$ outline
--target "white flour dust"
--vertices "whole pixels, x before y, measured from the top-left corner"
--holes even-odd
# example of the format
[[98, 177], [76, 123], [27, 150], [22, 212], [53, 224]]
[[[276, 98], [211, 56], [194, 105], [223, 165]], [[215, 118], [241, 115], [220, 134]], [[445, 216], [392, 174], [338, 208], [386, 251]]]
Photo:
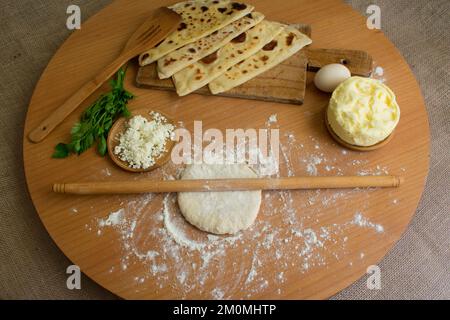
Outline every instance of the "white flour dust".
[[[99, 238], [107, 232], [117, 232], [120, 236], [120, 245], [114, 250], [120, 250], [121, 259], [119, 264], [110, 267], [108, 272], [112, 274], [123, 272], [136, 265], [141, 266], [140, 273], [134, 276], [137, 291], [148, 283], [156, 295], [163, 290], [170, 290], [172, 298], [191, 298], [208, 297], [214, 299], [225, 299], [238, 297], [251, 298], [263, 295], [269, 288], [281, 296], [284, 291], [284, 284], [294, 280], [296, 276], [306, 273], [315, 268], [326, 268], [329, 263], [341, 259], [349, 253], [347, 246], [352, 240], [351, 235], [355, 228], [363, 232], [370, 232], [377, 237], [383, 237], [384, 227], [376, 222], [376, 216], [367, 214], [369, 195], [377, 189], [351, 189], [347, 190], [316, 190], [264, 192], [262, 206], [256, 222], [250, 229], [233, 236], [215, 236], [198, 230], [185, 221], [178, 208], [175, 194], [156, 195], [116, 196], [117, 208], [103, 217], [95, 219], [92, 225], [86, 225], [86, 232], [97, 232]], [[270, 172], [272, 177], [311, 175], [358, 175], [389, 174], [388, 166], [372, 165], [359, 154], [338, 148], [328, 148], [332, 142], [322, 142], [311, 136], [297, 137], [288, 131], [281, 138], [279, 171], [277, 162], [271, 157], [253, 168], [261, 177]], [[152, 179], [176, 179], [182, 171], [181, 167], [169, 164], [159, 170], [143, 175]], [[357, 212], [347, 210], [347, 204], [357, 200], [361, 205]], [[277, 125], [277, 116], [272, 114], [265, 124], [267, 128]], [[398, 203], [397, 199], [387, 199], [393, 207]], [[333, 222], [337, 217], [345, 223], [337, 224]], [[250, 150], [247, 152], [259, 154], [261, 150]], [[276, 273], [267, 273], [267, 266]], [[346, 164], [342, 167], [342, 158]], [[364, 259], [364, 252], [359, 257]]]
[[384, 68], [378, 65], [376, 65], [373, 72], [372, 71], [371, 78], [372, 78], [380, 81], [384, 83], [384, 82], [388, 81], [387, 80], [385, 76], [385, 72]]

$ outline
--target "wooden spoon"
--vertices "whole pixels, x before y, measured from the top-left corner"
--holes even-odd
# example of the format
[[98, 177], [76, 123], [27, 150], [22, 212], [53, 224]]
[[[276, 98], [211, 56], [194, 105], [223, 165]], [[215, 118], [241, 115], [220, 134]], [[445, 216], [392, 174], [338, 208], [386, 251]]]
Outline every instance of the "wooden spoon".
[[[154, 165], [146, 169], [139, 169], [131, 168], [127, 162], [121, 160], [114, 152], [115, 147], [119, 144], [118, 138], [126, 129], [126, 124], [129, 119], [125, 118], [119, 118], [114, 124], [111, 128], [108, 134], [107, 143], [107, 147], [109, 155], [113, 162], [121, 168], [127, 171], [138, 173], [139, 172], [145, 172], [150, 171], [162, 166], [169, 161], [172, 150], [176, 143], [176, 141], [172, 140], [168, 140], [166, 143], [166, 152], [156, 159]], [[132, 111], [133, 116], [141, 115], [149, 121], [153, 120], [150, 115], [150, 112], [153, 111], [160, 114], [167, 119], [167, 123], [171, 124], [176, 127], [173, 120], [162, 112], [154, 110], [142, 109]]]
[[333, 177], [304, 177], [270, 178], [234, 179], [196, 180], [173, 180], [157, 181], [153, 180], [104, 182], [68, 183], [58, 183], [53, 185], [53, 191], [57, 193], [86, 195], [101, 194], [127, 194], [150, 193], [183, 192], [239, 191], [258, 190], [285, 190], [329, 188], [327, 189], [346, 188], [389, 187], [399, 187], [404, 181], [403, 177], [389, 176], [337, 176]]
[[181, 18], [177, 13], [167, 8], [163, 7], [154, 11], [151, 17], [144, 22], [136, 31], [129, 40], [120, 56], [106, 67], [105, 69], [92, 80], [87, 83], [68, 99], [37, 127], [29, 133], [28, 137], [30, 141], [36, 143], [42, 141], [50, 133], [89, 96], [93, 93], [107, 80], [117, 72], [123, 65], [136, 56], [155, 46], [170, 34], [175, 31], [181, 22]]

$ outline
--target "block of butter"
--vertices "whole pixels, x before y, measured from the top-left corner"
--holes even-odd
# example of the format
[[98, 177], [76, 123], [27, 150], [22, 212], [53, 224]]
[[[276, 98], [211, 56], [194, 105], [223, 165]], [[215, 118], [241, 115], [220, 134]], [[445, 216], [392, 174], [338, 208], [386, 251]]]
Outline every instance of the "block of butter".
[[400, 117], [400, 109], [395, 96], [391, 89], [378, 80], [354, 76], [348, 79], [343, 82], [335, 89], [330, 100], [327, 112], [328, 122], [334, 133], [347, 143], [358, 146], [372, 146], [384, 140], [393, 132], [399, 121]]

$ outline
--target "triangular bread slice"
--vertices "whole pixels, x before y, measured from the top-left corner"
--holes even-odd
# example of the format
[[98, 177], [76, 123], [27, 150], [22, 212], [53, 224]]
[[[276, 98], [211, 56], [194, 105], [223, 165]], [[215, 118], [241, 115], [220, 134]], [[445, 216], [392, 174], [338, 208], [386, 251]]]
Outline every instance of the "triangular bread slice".
[[173, 81], [179, 96], [184, 96], [206, 85], [221, 75], [233, 66], [258, 52], [262, 47], [273, 40], [284, 28], [282, 24], [275, 22], [271, 22], [264, 20], [254, 27], [245, 32], [233, 41], [230, 42], [212, 54], [191, 65], [173, 75]]
[[160, 79], [170, 78], [172, 75], [188, 66], [213, 53], [231, 41], [238, 36], [263, 20], [265, 16], [261, 13], [253, 12], [240, 19], [233, 22], [221, 29], [207, 36], [185, 46], [169, 54], [158, 60], [158, 74]]
[[188, 44], [196, 41], [208, 35], [241, 18], [253, 11], [254, 7], [250, 5], [227, 0], [197, 0], [193, 1], [188, 1], [177, 3], [169, 8], [181, 15], [182, 21], [177, 31], [171, 34], [157, 46], [140, 55], [139, 60], [140, 65], [143, 66], [153, 63], [162, 57]]
[[264, 46], [260, 51], [237, 64], [217, 78], [209, 83], [209, 90], [214, 94], [225, 92], [246, 82], [281, 63], [299, 51], [304, 47], [312, 43], [311, 39], [300, 32], [294, 27], [286, 26], [283, 31], [276, 36], [272, 41]]

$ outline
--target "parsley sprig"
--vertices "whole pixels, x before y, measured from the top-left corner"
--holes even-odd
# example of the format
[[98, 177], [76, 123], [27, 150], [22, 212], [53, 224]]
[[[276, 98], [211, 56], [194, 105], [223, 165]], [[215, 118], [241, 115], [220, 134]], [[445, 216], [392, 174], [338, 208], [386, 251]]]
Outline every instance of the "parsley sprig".
[[107, 151], [107, 145], [106, 141], [108, 133], [114, 122], [121, 116], [129, 117], [130, 113], [127, 107], [128, 101], [134, 98], [133, 94], [125, 90], [123, 86], [126, 72], [126, 69], [122, 68], [117, 73], [115, 79], [110, 80], [111, 91], [102, 95], [89, 107], [82, 114], [79, 122], [74, 125], [71, 131], [71, 142], [67, 144], [63, 143], [59, 143], [55, 148], [53, 158], [66, 158], [72, 153], [79, 155], [91, 147], [96, 141], [98, 153], [103, 157]]

